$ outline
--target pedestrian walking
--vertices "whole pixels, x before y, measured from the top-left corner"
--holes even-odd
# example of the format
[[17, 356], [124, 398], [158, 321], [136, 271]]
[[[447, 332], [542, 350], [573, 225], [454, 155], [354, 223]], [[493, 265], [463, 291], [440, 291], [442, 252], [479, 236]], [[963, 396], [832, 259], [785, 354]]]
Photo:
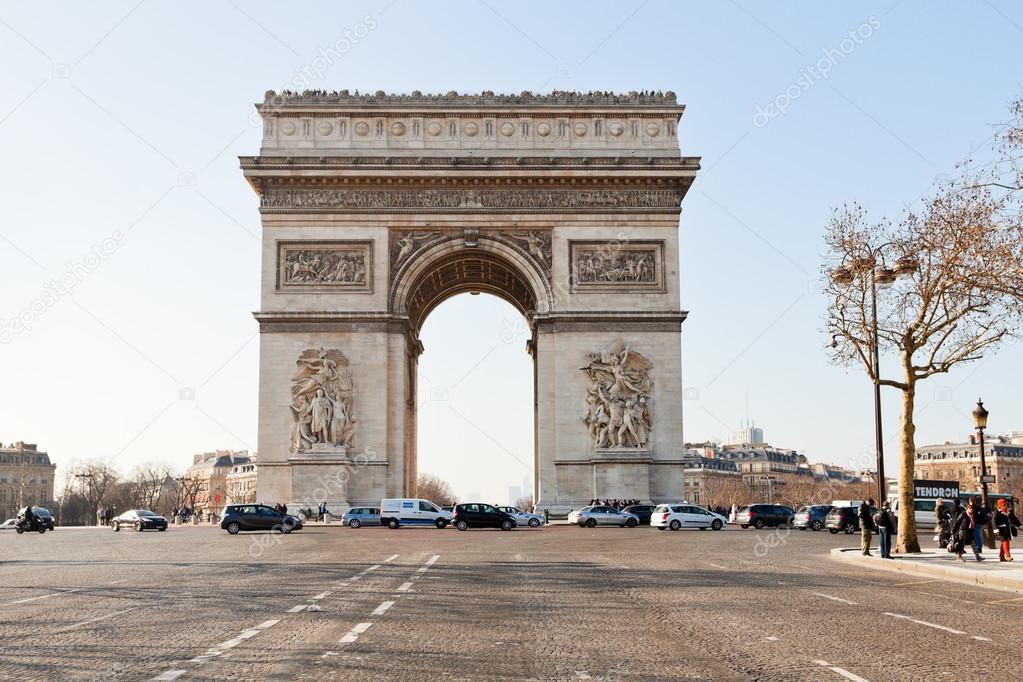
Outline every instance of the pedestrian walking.
[[981, 554], [983, 549], [983, 529], [986, 524], [988, 519], [988, 515], [986, 510], [979, 500], [975, 498], [971, 498], [967, 506], [967, 511], [971, 514], [973, 538], [972, 539], [975, 555], [978, 561], [982, 560]]
[[969, 544], [973, 545], [976, 558], [978, 562], [982, 560], [979, 551], [974, 542], [975, 517], [974, 512], [974, 501], [972, 498], [965, 508], [960, 507], [961, 511], [954, 521], [952, 531], [954, 545], [953, 550], [957, 557], [957, 561], [964, 561], [965, 548]]
[[894, 559], [891, 555], [891, 538], [895, 531], [895, 525], [893, 517], [891, 513], [890, 502], [886, 500], [882, 504], [881, 510], [876, 513], [873, 519], [877, 528], [879, 540], [879, 547], [881, 558], [888, 559]]
[[999, 536], [1000, 541], [999, 558], [999, 562], [1009, 562], [1013, 561], [1010, 551], [1010, 547], [1012, 538], [1018, 535], [1018, 530], [1021, 525], [1020, 521], [1009, 507], [1007, 500], [1000, 498], [997, 502], [997, 510], [994, 519], [994, 524]]
[[870, 549], [873, 528], [875, 528], [871, 511], [875, 504], [874, 499], [869, 499], [861, 504], [858, 513], [861, 529], [861, 551], [864, 556], [872, 556]]
[[943, 500], [940, 498], [935, 501], [935, 541], [940, 548], [946, 548], [951, 537], [951, 524], [952, 518]]

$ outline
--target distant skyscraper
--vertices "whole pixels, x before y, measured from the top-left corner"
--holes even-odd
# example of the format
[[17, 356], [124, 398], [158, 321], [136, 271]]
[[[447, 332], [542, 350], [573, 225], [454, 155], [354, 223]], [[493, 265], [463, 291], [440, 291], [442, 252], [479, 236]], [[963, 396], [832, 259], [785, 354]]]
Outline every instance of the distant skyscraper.
[[740, 427], [736, 435], [736, 443], [748, 445], [760, 445], [765, 443], [763, 429], [756, 427], [752, 421], [747, 420], [741, 423]]
[[518, 501], [522, 496], [522, 488], [519, 486], [509, 486], [508, 491], [508, 500], [507, 504], [510, 506], [516, 505]]

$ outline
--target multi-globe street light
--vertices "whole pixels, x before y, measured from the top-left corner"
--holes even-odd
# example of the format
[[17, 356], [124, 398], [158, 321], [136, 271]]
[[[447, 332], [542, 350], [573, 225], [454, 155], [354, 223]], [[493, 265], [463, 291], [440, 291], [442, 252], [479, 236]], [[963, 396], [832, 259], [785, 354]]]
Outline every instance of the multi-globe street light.
[[[920, 268], [917, 259], [911, 256], [905, 255], [897, 259], [891, 268], [886, 265], [884, 259], [884, 250], [892, 246], [892, 243], [885, 243], [874, 249], [867, 249], [851, 257], [830, 271], [829, 275], [832, 282], [841, 288], [845, 288], [860, 280], [870, 295], [871, 318], [869, 324], [871, 358], [874, 392], [875, 439], [878, 505], [887, 498], [886, 481], [884, 469], [884, 458], [880, 391], [880, 364], [877, 307], [878, 289], [888, 289], [900, 278], [910, 276]], [[833, 340], [833, 347], [838, 342]]]

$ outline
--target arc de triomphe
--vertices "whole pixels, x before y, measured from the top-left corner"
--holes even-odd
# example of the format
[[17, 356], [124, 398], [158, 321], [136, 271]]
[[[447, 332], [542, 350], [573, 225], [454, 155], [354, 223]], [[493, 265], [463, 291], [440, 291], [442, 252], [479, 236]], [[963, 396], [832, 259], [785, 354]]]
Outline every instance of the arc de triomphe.
[[463, 292], [488, 292], [513, 304], [529, 323], [533, 364], [535, 428], [534, 493], [538, 507], [561, 513], [597, 497], [673, 500], [682, 498], [682, 383], [678, 227], [679, 206], [699, 167], [699, 158], [682, 156], [676, 129], [684, 108], [672, 93], [514, 95], [364, 95], [342, 92], [269, 93], [257, 109], [264, 123], [260, 156], [240, 158], [244, 174], [259, 195], [262, 231], [261, 331], [257, 499], [314, 505], [326, 498], [333, 509], [415, 494], [418, 336], [425, 317], [444, 299]]

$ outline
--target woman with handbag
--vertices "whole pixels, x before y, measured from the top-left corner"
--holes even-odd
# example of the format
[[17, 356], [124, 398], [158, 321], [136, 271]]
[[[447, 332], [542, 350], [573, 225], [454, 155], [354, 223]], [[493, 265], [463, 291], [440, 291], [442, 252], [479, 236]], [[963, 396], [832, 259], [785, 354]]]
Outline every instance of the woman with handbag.
[[1004, 562], [1013, 561], [1010, 552], [1010, 548], [1012, 537], [1018, 535], [1018, 529], [1021, 525], [1020, 521], [1009, 507], [1006, 499], [999, 499], [997, 502], [997, 510], [994, 519], [994, 523], [1000, 539], [999, 561]]

